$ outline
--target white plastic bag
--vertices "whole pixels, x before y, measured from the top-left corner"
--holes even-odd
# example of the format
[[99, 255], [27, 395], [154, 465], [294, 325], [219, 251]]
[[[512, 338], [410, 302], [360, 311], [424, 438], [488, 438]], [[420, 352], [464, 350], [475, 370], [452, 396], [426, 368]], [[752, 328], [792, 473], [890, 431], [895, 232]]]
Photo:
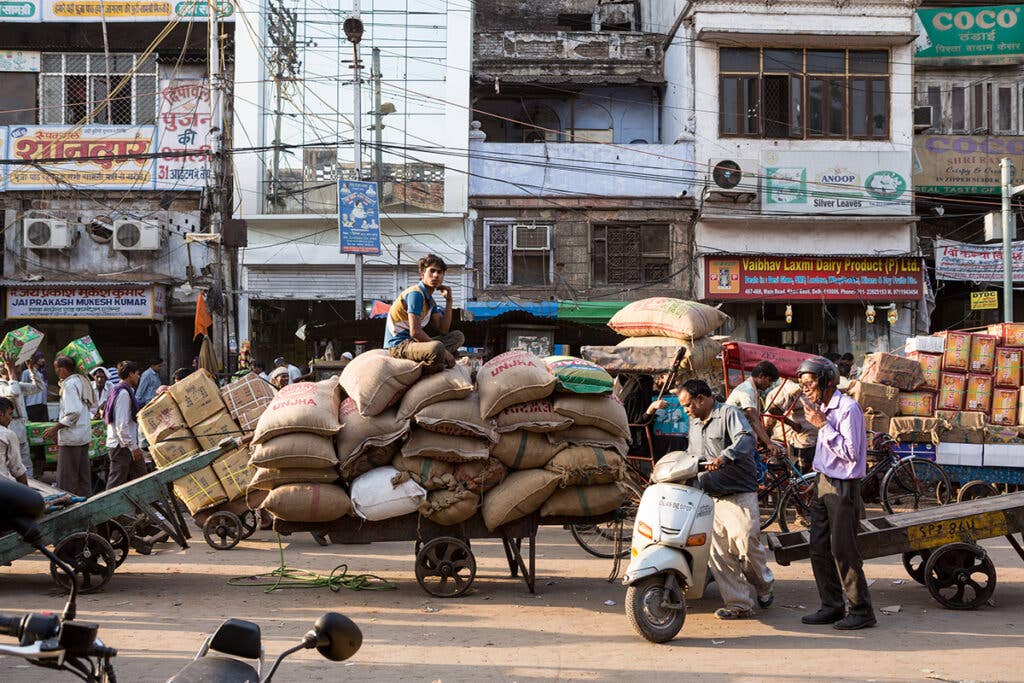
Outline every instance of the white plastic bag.
[[392, 481], [400, 472], [392, 466], [385, 466], [375, 468], [356, 478], [350, 487], [352, 503], [356, 515], [369, 521], [379, 521], [401, 516], [415, 512], [427, 496], [426, 489], [406, 477], [402, 483], [393, 486]]

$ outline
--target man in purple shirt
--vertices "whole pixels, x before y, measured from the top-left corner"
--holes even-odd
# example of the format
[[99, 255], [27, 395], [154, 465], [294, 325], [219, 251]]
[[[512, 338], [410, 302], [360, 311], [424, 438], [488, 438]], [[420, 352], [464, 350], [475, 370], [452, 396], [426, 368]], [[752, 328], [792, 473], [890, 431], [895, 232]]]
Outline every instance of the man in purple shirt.
[[857, 541], [857, 532], [862, 508], [861, 481], [866, 471], [866, 434], [862, 409], [854, 399], [838, 391], [839, 373], [835, 365], [827, 359], [816, 357], [802, 362], [797, 372], [806, 419], [819, 430], [813, 468], [818, 473], [814, 500], [811, 507], [810, 559], [822, 606], [816, 613], [804, 616], [802, 623], [819, 625], [832, 624], [838, 630], [854, 630], [873, 626], [877, 623], [873, 612]]

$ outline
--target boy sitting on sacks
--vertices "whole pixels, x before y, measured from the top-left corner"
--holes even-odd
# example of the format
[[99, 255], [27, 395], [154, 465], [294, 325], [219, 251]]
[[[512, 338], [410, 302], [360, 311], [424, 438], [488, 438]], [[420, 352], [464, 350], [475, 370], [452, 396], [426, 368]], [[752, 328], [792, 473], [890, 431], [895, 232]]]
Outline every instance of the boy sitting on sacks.
[[[424, 363], [424, 372], [436, 372], [455, 365], [455, 353], [465, 340], [463, 333], [450, 330], [452, 318], [452, 289], [442, 284], [447, 267], [441, 258], [433, 254], [429, 254], [419, 260], [420, 282], [402, 292], [392, 305], [387, 319], [384, 346], [393, 358], [402, 358]], [[445, 307], [442, 313], [433, 300], [435, 290], [445, 296]], [[423, 329], [429, 322], [443, 334], [438, 337], [431, 337]]]

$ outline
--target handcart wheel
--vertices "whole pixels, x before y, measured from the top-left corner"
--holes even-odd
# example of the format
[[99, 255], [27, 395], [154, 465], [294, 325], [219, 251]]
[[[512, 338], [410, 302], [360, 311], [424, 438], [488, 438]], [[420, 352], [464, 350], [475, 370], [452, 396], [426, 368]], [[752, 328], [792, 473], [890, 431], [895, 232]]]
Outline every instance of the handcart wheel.
[[203, 535], [209, 546], [218, 550], [226, 550], [235, 547], [243, 537], [243, 524], [240, 518], [230, 511], [218, 511], [210, 515], [203, 527]]
[[437, 537], [426, 542], [417, 554], [415, 569], [417, 581], [426, 592], [436, 597], [457, 597], [467, 593], [475, 578], [476, 560], [467, 542], [453, 537]]
[[925, 565], [930, 556], [932, 551], [928, 549], [922, 549], [903, 553], [902, 558], [904, 567], [911, 578], [919, 584], [925, 585]]
[[974, 480], [963, 485], [960, 489], [957, 498], [957, 502], [960, 502], [999, 495], [999, 491], [994, 484], [979, 480]]
[[259, 526], [257, 516], [255, 511], [248, 509], [239, 514], [239, 518], [242, 525], [242, 539], [247, 539], [253, 535]]
[[[87, 532], [78, 532], [65, 538], [55, 545], [54, 550], [55, 556], [69, 566], [73, 571], [80, 593], [91, 593], [97, 591], [108, 583], [116, 567], [116, 554], [109, 542], [97, 533]], [[50, 566], [50, 573], [55, 582], [65, 590], [71, 591], [70, 578], [51, 561]]]
[[115, 554], [115, 568], [121, 566], [126, 559], [130, 549], [130, 538], [124, 527], [117, 521], [112, 519], [97, 526], [95, 531], [105, 539], [111, 546]]
[[934, 599], [946, 608], [959, 610], [974, 609], [986, 603], [994, 592], [996, 584], [996, 572], [992, 562], [982, 547], [969, 543], [955, 542], [943, 546], [934, 551], [925, 564], [925, 584]]

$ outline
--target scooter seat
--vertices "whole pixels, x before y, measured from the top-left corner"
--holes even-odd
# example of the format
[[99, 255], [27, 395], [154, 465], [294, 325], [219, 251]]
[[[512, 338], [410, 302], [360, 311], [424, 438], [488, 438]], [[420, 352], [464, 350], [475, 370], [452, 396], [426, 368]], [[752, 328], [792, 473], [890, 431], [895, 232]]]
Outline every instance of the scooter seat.
[[192, 662], [187, 666], [168, 680], [168, 683], [259, 683], [259, 673], [253, 666], [236, 659], [225, 657], [206, 656]]

